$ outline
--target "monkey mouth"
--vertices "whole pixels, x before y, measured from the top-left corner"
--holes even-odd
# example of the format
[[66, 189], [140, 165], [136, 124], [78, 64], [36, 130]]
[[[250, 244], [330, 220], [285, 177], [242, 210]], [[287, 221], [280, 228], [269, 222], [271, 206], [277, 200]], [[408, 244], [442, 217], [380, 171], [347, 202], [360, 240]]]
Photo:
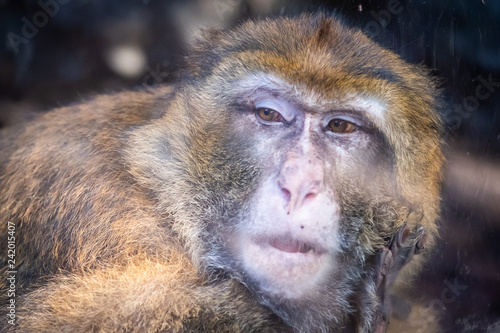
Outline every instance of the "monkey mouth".
[[294, 240], [272, 239], [269, 243], [271, 246], [281, 251], [289, 253], [314, 253], [314, 247], [306, 243]]
[[247, 238], [241, 243], [242, 263], [251, 276], [259, 283], [259, 287], [263, 292], [288, 299], [300, 298], [303, 293], [315, 291], [318, 284], [334, 267], [333, 253], [316, 240], [289, 234], [273, 235], [264, 235], [260, 234]]
[[317, 244], [307, 241], [296, 239], [292, 237], [288, 236], [280, 237], [265, 237], [255, 242], [261, 244], [261, 246], [269, 246], [274, 249], [282, 252], [293, 254], [307, 254], [318, 255], [322, 254], [326, 251]]

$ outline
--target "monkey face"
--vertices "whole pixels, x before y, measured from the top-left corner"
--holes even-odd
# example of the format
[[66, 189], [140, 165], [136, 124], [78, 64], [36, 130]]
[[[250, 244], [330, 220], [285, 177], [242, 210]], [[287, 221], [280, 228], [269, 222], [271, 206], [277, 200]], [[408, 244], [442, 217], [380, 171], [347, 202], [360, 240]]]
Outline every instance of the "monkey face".
[[[363, 284], [363, 270], [368, 254], [383, 246], [384, 238], [391, 228], [398, 226], [400, 215], [395, 213], [388, 219], [387, 208], [379, 209], [373, 215], [373, 198], [395, 198], [391, 151], [372, 119], [379, 117], [382, 111], [382, 102], [358, 95], [340, 93], [333, 99], [318, 91], [312, 91], [304, 85], [289, 82], [269, 73], [254, 73], [228, 86], [221, 86], [226, 95], [231, 95], [226, 106], [210, 109], [210, 102], [196, 118], [203, 118], [204, 128], [194, 141], [212, 145], [209, 151], [201, 148], [192, 156], [205, 164], [197, 163], [197, 178], [204, 180], [197, 187], [205, 189], [200, 206], [211, 208], [208, 214], [205, 209], [200, 219], [205, 221], [205, 244], [210, 244], [204, 260], [207, 266], [228, 271], [251, 289], [261, 302], [269, 306], [283, 317], [310, 318], [311, 322], [321, 323], [325, 318], [341, 318], [349, 312], [351, 297]], [[366, 226], [374, 222], [382, 214], [386, 220], [375, 227], [380, 243], [367, 245], [363, 239]], [[326, 307], [330, 315], [324, 317]]]
[[[316, 101], [304, 101], [299, 94], [292, 92], [292, 87], [268, 75], [252, 82], [241, 82], [244, 91], [259, 91], [252, 95], [245, 95], [234, 123], [238, 133], [252, 133], [252, 153], [261, 162], [260, 181], [250, 200], [252, 209], [247, 217], [229, 238], [231, 250], [251, 279], [258, 282], [259, 288], [266, 293], [287, 299], [297, 299], [308, 293], [314, 293], [339, 269], [338, 256], [340, 248], [339, 228], [341, 221], [339, 190], [335, 184], [356, 156], [368, 146], [373, 137], [368, 133], [370, 124], [366, 119], [351, 108], [334, 100], [330, 106], [321, 105]], [[258, 83], [257, 90], [247, 87], [253, 83]], [[261, 82], [269, 82], [268, 87]]]

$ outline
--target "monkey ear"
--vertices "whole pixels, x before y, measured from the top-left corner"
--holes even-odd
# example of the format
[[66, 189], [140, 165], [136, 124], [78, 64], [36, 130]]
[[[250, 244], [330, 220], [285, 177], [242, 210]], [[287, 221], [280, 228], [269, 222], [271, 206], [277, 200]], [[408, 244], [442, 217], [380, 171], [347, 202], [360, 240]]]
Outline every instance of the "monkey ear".
[[200, 35], [191, 46], [188, 50], [185, 59], [185, 73], [190, 82], [193, 80], [198, 81], [211, 74], [212, 70], [220, 61], [224, 53], [222, 50], [221, 45], [223, 45], [224, 33], [222, 29], [214, 28], [208, 28], [201, 31]]

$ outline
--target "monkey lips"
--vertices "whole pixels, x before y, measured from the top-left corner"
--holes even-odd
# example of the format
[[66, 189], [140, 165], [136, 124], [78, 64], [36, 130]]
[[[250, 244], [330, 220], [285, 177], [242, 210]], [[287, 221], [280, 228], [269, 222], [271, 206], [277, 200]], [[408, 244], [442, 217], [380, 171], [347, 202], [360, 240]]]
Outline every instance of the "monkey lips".
[[311, 245], [307, 243], [292, 239], [274, 238], [269, 240], [269, 245], [281, 251], [289, 253], [316, 253], [315, 248]]

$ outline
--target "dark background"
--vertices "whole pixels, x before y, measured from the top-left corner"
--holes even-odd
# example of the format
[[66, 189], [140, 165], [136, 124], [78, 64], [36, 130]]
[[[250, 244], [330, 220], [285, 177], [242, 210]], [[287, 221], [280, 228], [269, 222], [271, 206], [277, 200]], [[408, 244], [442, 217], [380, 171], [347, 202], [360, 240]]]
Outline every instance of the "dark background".
[[172, 1], [138, 0], [103, 1], [91, 0], [66, 0], [16, 1], [0, 0], [0, 126], [6, 126], [53, 107], [79, 101], [90, 94], [111, 92], [124, 89], [141, 89], [175, 81], [184, 43], [192, 40], [194, 34], [203, 26], [231, 27], [246, 18], [321, 10], [340, 13], [349, 24], [360, 27], [375, 40], [399, 54], [408, 62], [427, 65], [440, 80], [447, 106], [443, 114], [447, 129], [446, 135], [448, 163], [443, 190], [443, 209], [441, 225], [441, 241], [422, 277], [416, 281], [418, 294], [426, 297], [428, 304], [440, 313], [447, 332], [500, 332], [500, 1], [494, 0], [356, 0], [323, 1], [247, 0], [212, 0]]

